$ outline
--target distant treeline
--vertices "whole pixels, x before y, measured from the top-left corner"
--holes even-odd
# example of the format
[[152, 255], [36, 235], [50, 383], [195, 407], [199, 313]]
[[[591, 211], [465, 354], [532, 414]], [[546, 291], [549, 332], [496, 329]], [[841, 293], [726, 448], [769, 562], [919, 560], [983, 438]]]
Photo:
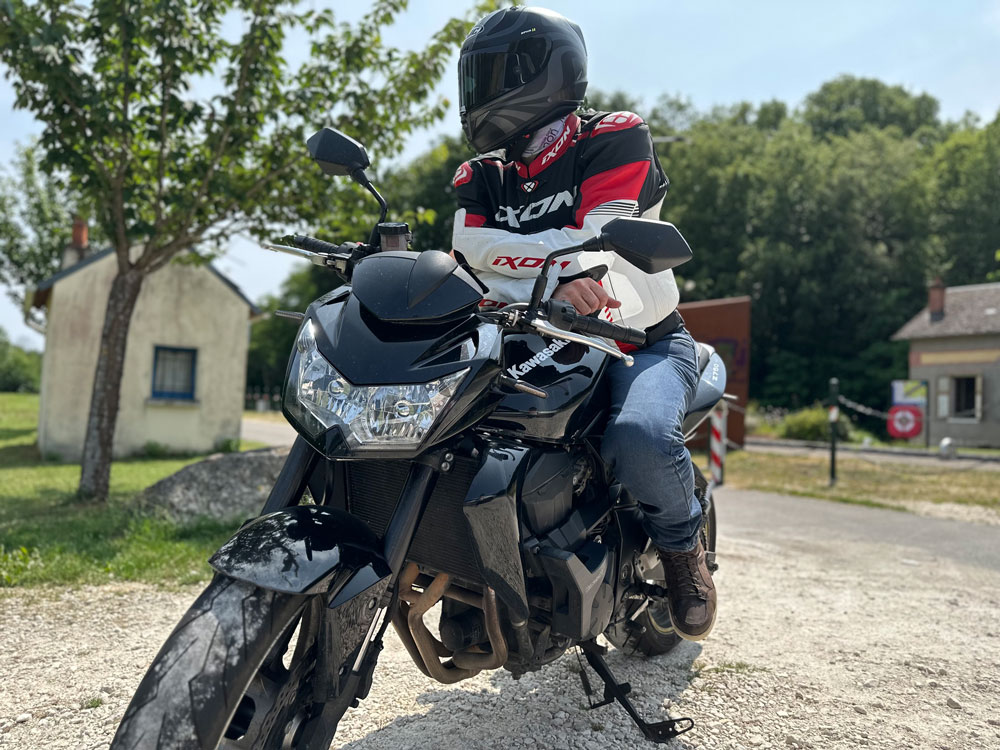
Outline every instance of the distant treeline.
[[[694, 260], [676, 270], [684, 301], [748, 294], [753, 298], [751, 396], [764, 403], [795, 408], [824, 397], [829, 377], [837, 375], [847, 396], [875, 405], [885, 404], [889, 379], [906, 376], [906, 344], [889, 342], [889, 336], [925, 304], [927, 281], [939, 274], [949, 286], [1000, 280], [1000, 118], [985, 126], [970, 114], [957, 123], [940, 120], [938, 100], [874, 80], [842, 77], [823, 85], [796, 110], [777, 100], [754, 106], [746, 102], [701, 113], [682, 100], [665, 96], [650, 108], [620, 93], [592, 96], [588, 104], [595, 109], [636, 111], [646, 119], [654, 135], [682, 138], [657, 147], [672, 184], [660, 217], [678, 225], [694, 249]], [[449, 249], [454, 200], [450, 179], [470, 151], [460, 137], [445, 137], [406, 167], [379, 177], [392, 206], [414, 227], [416, 249]], [[274, 318], [253, 327], [249, 387], [270, 387], [281, 383], [295, 325]], [[300, 310], [332, 284], [331, 276], [315, 267], [294, 273], [267, 306]], [[329, 230], [349, 238], [362, 237], [373, 218], [353, 206], [343, 225]]]
[[41, 369], [41, 353], [26, 350], [11, 343], [5, 330], [0, 327], [0, 392], [26, 392], [37, 393], [39, 389]]

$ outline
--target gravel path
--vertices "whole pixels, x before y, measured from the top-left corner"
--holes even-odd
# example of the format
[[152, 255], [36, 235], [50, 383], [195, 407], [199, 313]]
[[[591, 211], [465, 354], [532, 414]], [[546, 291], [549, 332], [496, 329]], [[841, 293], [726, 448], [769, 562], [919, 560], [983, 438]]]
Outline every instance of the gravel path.
[[[683, 645], [669, 656], [647, 663], [612, 652], [611, 667], [633, 684], [635, 700], [650, 721], [667, 714], [694, 717], [697, 727], [674, 748], [924, 748], [968, 750], [1000, 748], [1000, 573], [893, 544], [827, 538], [818, 527], [813, 538], [796, 536], [777, 542], [727, 536], [721, 528], [720, 619], [709, 641]], [[0, 592], [0, 748], [106, 748], [132, 692], [165, 637], [196, 594], [196, 588], [168, 591], [137, 585]], [[648, 748], [618, 707], [585, 712], [574, 654], [516, 683], [502, 670], [447, 688], [420, 676], [393, 634], [378, 668], [373, 694], [343, 722], [337, 745], [356, 750], [531, 748]]]

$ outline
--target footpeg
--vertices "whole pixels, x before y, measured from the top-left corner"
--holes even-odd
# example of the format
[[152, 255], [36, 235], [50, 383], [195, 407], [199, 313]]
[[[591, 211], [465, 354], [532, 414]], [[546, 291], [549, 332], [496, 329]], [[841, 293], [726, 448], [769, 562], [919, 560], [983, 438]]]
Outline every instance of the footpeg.
[[581, 661], [581, 680], [587, 696], [590, 710], [611, 704], [615, 701], [619, 702], [646, 738], [655, 743], [662, 744], [694, 728], [694, 721], [689, 718], [669, 719], [660, 722], [648, 723], [643, 720], [627, 696], [631, 691], [630, 683], [618, 683], [603, 657], [607, 650], [592, 640], [578, 644], [590, 666], [604, 682], [604, 693], [602, 701], [594, 702], [591, 697], [594, 692]]

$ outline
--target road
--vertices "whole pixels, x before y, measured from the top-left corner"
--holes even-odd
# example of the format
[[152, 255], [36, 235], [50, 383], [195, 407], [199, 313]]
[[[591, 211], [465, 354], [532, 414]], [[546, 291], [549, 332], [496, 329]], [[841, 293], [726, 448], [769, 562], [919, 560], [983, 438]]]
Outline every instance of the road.
[[[645, 661], [614, 651], [608, 657], [613, 669], [633, 686], [632, 698], [646, 717], [692, 716], [696, 730], [668, 746], [676, 750], [818, 749], [997, 750], [1000, 736], [1000, 552], [995, 529], [858, 506], [722, 488], [718, 491], [720, 615], [711, 637], [700, 643], [684, 643], [663, 658]], [[162, 642], [197, 592], [118, 583], [101, 587], [0, 590], [0, 675], [0, 747], [105, 748], [136, 685]], [[335, 746], [357, 750], [529, 750], [590, 750], [646, 747], [622, 711], [612, 706], [587, 713], [573, 654], [516, 682], [504, 671], [483, 673], [457, 685], [442, 686], [420, 675], [390, 629], [369, 698], [343, 720]]]
[[814, 550], [824, 547], [836, 548], [841, 543], [871, 545], [875, 550], [890, 551], [914, 563], [931, 564], [940, 559], [1000, 571], [1000, 532], [996, 527], [914, 515], [909, 513], [822, 500], [760, 492], [719, 488], [717, 492], [717, 509], [720, 527], [725, 534], [741, 539], [750, 539], [783, 546], [803, 544]]
[[256, 419], [244, 416], [241, 427], [241, 435], [244, 440], [259, 442], [275, 447], [284, 447], [291, 446], [297, 436], [294, 430], [287, 422], [267, 419]]

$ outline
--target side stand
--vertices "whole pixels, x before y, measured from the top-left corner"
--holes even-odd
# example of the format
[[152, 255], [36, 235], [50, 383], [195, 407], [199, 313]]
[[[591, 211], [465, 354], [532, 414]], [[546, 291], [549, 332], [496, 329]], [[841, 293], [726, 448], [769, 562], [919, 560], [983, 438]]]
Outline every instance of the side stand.
[[619, 702], [647, 739], [655, 743], [663, 744], [693, 728], [695, 723], [689, 718], [670, 719], [660, 722], [648, 723], [643, 720], [627, 696], [631, 690], [630, 683], [618, 683], [603, 657], [608, 650], [591, 640], [579, 644], [590, 666], [604, 682], [604, 695], [602, 700], [596, 703], [590, 700], [593, 690], [585, 672], [581, 667], [581, 678], [591, 709], [608, 705], [615, 701]]

